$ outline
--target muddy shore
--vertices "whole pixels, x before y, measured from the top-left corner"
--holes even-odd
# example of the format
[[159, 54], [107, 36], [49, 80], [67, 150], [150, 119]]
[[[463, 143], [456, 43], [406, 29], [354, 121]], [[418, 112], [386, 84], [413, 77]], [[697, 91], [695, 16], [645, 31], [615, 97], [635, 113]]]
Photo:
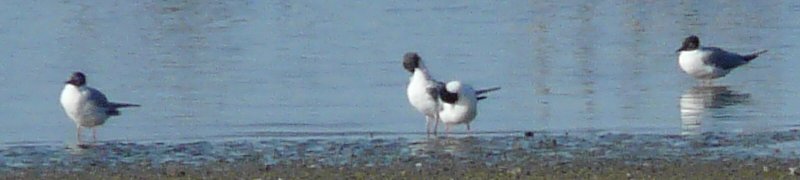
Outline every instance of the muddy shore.
[[394, 137], [289, 140], [283, 139], [177, 143], [146, 143], [104, 142], [87, 148], [47, 145], [19, 145], [0, 147], [0, 178], [7, 179], [23, 178], [27, 179], [146, 178], [220, 178], [309, 179], [414, 178], [448, 179], [452, 177], [461, 177], [465, 179], [526, 178], [636, 179], [657, 177], [692, 178], [750, 177], [775, 179], [800, 177], [794, 170], [799, 167], [800, 135], [796, 130], [747, 134], [737, 133], [707, 133], [689, 136], [671, 135], [641, 135], [606, 133], [561, 134], [545, 133], [520, 133], [512, 135], [413, 139]]

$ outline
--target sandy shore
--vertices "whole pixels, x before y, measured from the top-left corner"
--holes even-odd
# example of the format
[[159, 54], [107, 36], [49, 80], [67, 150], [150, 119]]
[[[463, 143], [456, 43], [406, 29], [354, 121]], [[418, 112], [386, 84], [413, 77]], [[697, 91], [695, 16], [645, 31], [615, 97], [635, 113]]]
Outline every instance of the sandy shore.
[[665, 135], [595, 134], [555, 134], [537, 133], [527, 136], [520, 132], [518, 136], [459, 137], [426, 139], [389, 138], [282, 140], [247, 140], [220, 142], [166, 143], [151, 143], [143, 144], [116, 142], [108, 142], [87, 148], [48, 146], [12, 146], [0, 148], [0, 178], [9, 179], [54, 179], [175, 178], [195, 179], [199, 178], [290, 179], [334, 179], [391, 178], [414, 179], [426, 178], [443, 179], [454, 177], [461, 179], [511, 179], [515, 178], [536, 179], [569, 178], [593, 179], [692, 178], [702, 179], [732, 177], [741, 178], [798, 179], [792, 169], [800, 166], [798, 151], [800, 135], [797, 131], [752, 134], [710, 133], [688, 136]]

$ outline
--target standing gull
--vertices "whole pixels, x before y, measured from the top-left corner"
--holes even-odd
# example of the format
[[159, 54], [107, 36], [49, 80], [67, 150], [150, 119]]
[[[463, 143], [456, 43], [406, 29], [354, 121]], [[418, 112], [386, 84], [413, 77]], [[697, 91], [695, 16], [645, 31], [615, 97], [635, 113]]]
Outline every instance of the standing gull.
[[459, 81], [451, 81], [446, 84], [446, 87], [440, 90], [440, 95], [442, 110], [438, 113], [441, 120], [445, 125], [445, 132], [449, 133], [450, 126], [460, 124], [465, 124], [468, 132], [470, 130], [470, 122], [473, 121], [477, 114], [477, 101], [487, 98], [483, 94], [501, 89], [497, 87], [479, 90], [475, 91], [471, 85], [464, 84]]
[[[438, 127], [439, 119], [439, 110], [442, 109], [438, 100], [439, 91], [444, 88], [444, 84], [433, 79], [418, 54], [414, 52], [409, 52], [404, 55], [403, 67], [412, 74], [407, 89], [407, 95], [410, 103], [415, 109], [423, 114], [426, 118], [426, 132], [429, 137], [432, 131], [435, 136]], [[433, 130], [431, 130], [431, 124], [434, 124]]]
[[74, 121], [77, 127], [77, 133], [78, 145], [82, 144], [81, 137], [81, 127], [91, 128], [93, 135], [93, 141], [96, 141], [96, 134], [95, 127], [104, 124], [107, 119], [111, 116], [115, 116], [120, 115], [120, 112], [116, 109], [126, 107], [138, 107], [139, 105], [133, 104], [109, 102], [104, 94], [97, 90], [86, 85], [86, 76], [80, 72], [74, 72], [69, 79], [61, 93], [60, 102], [67, 115]]
[[759, 56], [761, 54], [767, 52], [767, 50], [763, 50], [745, 55], [729, 52], [717, 47], [704, 47], [700, 46], [700, 42], [697, 36], [691, 35], [684, 40], [681, 48], [676, 51], [679, 53], [679, 64], [683, 71], [697, 79], [708, 80], [719, 78], [728, 74], [732, 69], [748, 63]]

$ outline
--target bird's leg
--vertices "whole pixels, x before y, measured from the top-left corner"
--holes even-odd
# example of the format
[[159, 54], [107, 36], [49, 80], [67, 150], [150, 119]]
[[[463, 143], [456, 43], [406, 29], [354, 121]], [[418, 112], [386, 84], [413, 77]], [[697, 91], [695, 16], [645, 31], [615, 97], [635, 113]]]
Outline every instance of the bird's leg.
[[81, 128], [78, 124], [77, 128], [76, 135], [78, 143], [76, 144], [80, 145], [82, 144], [81, 139]]
[[704, 87], [708, 87], [713, 85], [712, 80], [708, 79], [703, 79], [702, 81], [701, 79], [701, 84], [700, 86]]
[[427, 137], [430, 137], [431, 133], [430, 128], [431, 122], [431, 118], [427, 116], [426, 117], [426, 133]]
[[445, 123], [445, 136], [449, 136], [450, 129], [450, 125]]
[[468, 134], [469, 135], [471, 136], [472, 135], [472, 131], [471, 133], [469, 122], [468, 124], [467, 122], [466, 127]]
[[439, 115], [437, 114], [433, 117], [435, 117], [434, 119], [435, 123], [434, 121], [434, 126], [433, 133], [435, 137], [437, 134], [438, 126], [440, 119]]
[[97, 142], [96, 137], [96, 130], [93, 126], [93, 128], [90, 129], [92, 129], [92, 133], [93, 141], [92, 143], [95, 144]]

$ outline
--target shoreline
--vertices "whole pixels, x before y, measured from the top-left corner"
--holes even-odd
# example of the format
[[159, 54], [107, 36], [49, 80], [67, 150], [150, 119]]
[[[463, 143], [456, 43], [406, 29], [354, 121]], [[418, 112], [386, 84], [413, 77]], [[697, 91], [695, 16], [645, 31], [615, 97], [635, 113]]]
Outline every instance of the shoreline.
[[540, 133], [514, 136], [429, 138], [324, 139], [290, 140], [277, 139], [254, 141], [195, 142], [174, 144], [105, 142], [86, 149], [54, 146], [14, 146], [0, 148], [0, 178], [181, 178], [224, 178], [228, 177], [284, 179], [331, 178], [438, 178], [458, 177], [487, 179], [485, 178], [602, 178], [707, 177], [724, 177], [797, 178], [790, 170], [800, 167], [800, 133], [795, 130], [749, 134], [735, 133], [706, 133], [689, 136], [672, 135], [594, 134], [589, 133], [555, 134]]

